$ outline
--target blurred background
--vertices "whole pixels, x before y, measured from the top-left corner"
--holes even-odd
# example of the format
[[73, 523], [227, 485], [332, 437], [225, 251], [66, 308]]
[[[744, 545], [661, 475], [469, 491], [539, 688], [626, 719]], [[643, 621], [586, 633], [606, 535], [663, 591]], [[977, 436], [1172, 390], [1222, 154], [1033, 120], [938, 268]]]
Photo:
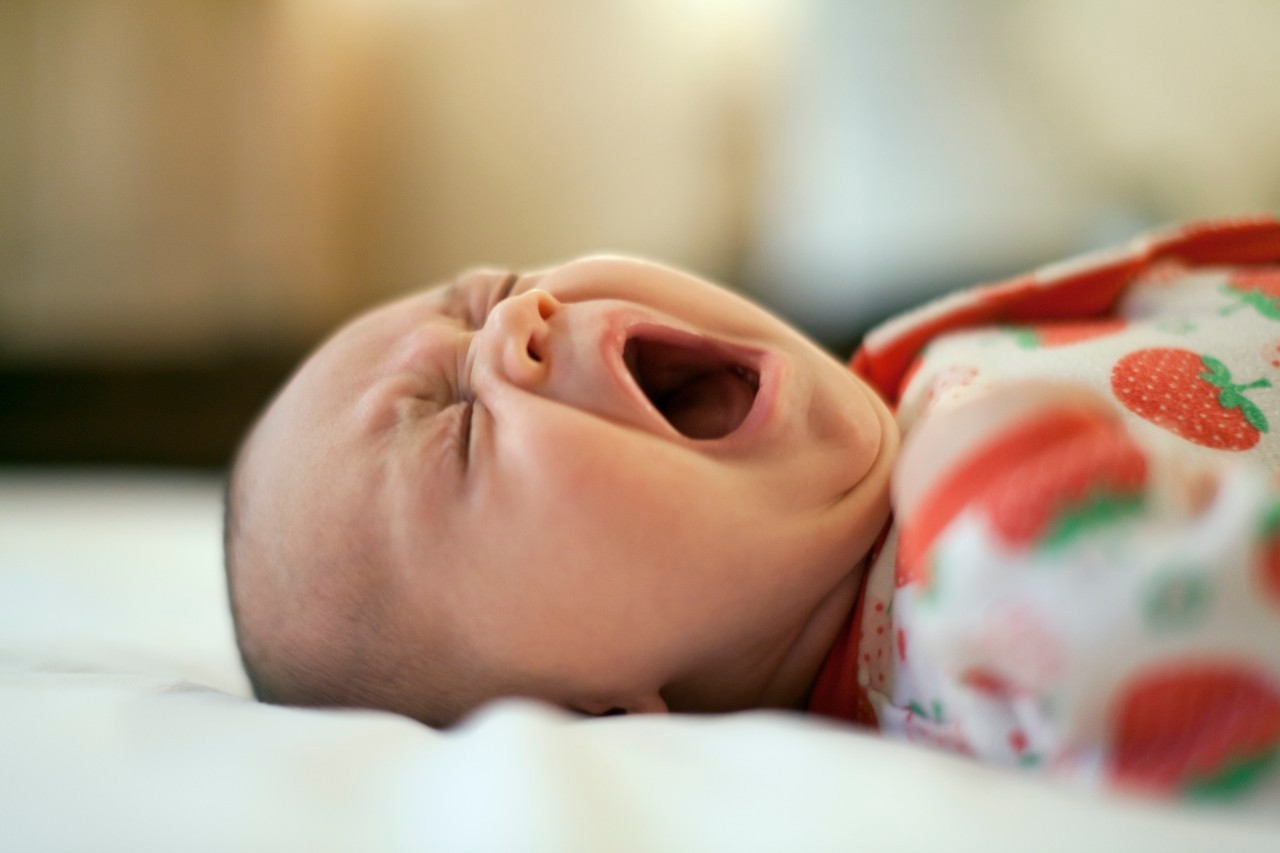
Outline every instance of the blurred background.
[[6, 0], [0, 8], [0, 463], [223, 465], [245, 425], [300, 356], [349, 313], [481, 263], [530, 268], [599, 249], [656, 257], [741, 288], [845, 355], [876, 320], [948, 288], [1005, 275], [1172, 220], [1280, 208], [1280, 4], [1270, 0], [895, 0]]

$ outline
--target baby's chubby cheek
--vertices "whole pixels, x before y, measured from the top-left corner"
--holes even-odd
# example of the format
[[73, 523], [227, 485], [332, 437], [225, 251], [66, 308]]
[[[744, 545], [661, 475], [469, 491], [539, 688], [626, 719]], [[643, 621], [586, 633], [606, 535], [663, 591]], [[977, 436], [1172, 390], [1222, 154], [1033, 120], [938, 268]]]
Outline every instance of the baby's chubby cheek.
[[832, 358], [815, 352], [811, 359], [796, 359], [784, 379], [778, 419], [787, 425], [781, 432], [781, 454], [769, 452], [774, 461], [772, 475], [778, 479], [776, 486], [787, 494], [789, 502], [806, 495], [823, 503], [844, 500], [869, 487], [879, 466], [890, 466], [897, 447], [896, 426], [884, 403], [862, 380]]
[[887, 489], [892, 470], [897, 462], [901, 443], [898, 425], [888, 406], [878, 394], [860, 378], [854, 377], [854, 389], [849, 393], [848, 436], [849, 455], [853, 462], [859, 483], [867, 479], [869, 487]]
[[819, 443], [842, 445], [862, 453], [875, 448], [879, 442], [881, 428], [874, 404], [876, 400], [874, 393], [854, 373], [824, 357], [808, 365], [807, 376], [796, 376], [794, 381], [798, 387], [794, 404], [802, 408], [809, 438]]
[[891, 457], [896, 454], [898, 446], [898, 431], [896, 423], [892, 415], [877, 393], [859, 379], [857, 383], [856, 398], [858, 402], [856, 407], [858, 416], [855, 443], [856, 451], [872, 463], [882, 454], [887, 453]]

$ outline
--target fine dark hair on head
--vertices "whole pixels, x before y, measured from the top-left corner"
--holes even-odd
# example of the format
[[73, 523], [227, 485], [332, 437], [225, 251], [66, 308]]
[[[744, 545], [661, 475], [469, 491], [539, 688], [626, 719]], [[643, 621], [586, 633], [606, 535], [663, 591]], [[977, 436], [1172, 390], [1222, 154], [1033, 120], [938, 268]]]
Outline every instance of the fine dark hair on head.
[[[250, 490], [264, 488], [264, 481], [249, 473], [250, 436], [241, 443], [229, 467], [223, 495], [223, 560], [228, 603], [238, 655], [255, 699], [273, 705], [375, 708], [400, 713], [437, 728], [450, 725], [494, 694], [492, 678], [446, 641], [425, 648], [408, 642], [385, 617], [391, 601], [379, 587], [343, 585], [330, 588], [315, 580], [376, 574], [377, 549], [366, 540], [321, 544], [306, 536], [303, 548], [291, 542], [280, 519], [255, 519], [255, 508], [263, 503]], [[297, 584], [298, 573], [310, 580]]]
[[251, 655], [246, 650], [244, 619], [237, 588], [240, 559], [238, 547], [242, 521], [240, 517], [240, 473], [247, 443], [247, 436], [238, 446], [229, 465], [223, 493], [223, 564], [228, 603], [238, 655], [242, 666], [255, 698], [264, 702], [272, 702], [273, 698]]

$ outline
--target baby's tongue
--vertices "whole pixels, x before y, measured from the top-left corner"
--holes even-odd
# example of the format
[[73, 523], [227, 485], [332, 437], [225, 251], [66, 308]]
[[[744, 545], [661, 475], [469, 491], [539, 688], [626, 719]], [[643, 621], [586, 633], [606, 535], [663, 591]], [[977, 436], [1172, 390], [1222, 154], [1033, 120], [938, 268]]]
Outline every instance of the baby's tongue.
[[754, 400], [755, 392], [743, 379], [728, 371], [723, 370], [708, 373], [688, 381], [672, 392], [664, 401], [662, 408], [666, 418], [681, 434], [694, 439], [712, 439], [725, 436], [737, 428], [747, 416]]

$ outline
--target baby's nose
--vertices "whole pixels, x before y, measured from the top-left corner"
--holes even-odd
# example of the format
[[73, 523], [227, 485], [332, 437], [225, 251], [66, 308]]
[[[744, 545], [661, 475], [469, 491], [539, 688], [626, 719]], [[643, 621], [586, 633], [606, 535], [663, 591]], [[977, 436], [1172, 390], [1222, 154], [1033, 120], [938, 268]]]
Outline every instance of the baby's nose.
[[501, 367], [501, 371], [509, 381], [527, 388], [535, 387], [543, 383], [549, 371], [549, 321], [563, 306], [555, 297], [543, 290], [532, 289], [518, 295], [507, 298], [494, 307], [483, 329], [487, 347], [492, 349], [490, 354]]

